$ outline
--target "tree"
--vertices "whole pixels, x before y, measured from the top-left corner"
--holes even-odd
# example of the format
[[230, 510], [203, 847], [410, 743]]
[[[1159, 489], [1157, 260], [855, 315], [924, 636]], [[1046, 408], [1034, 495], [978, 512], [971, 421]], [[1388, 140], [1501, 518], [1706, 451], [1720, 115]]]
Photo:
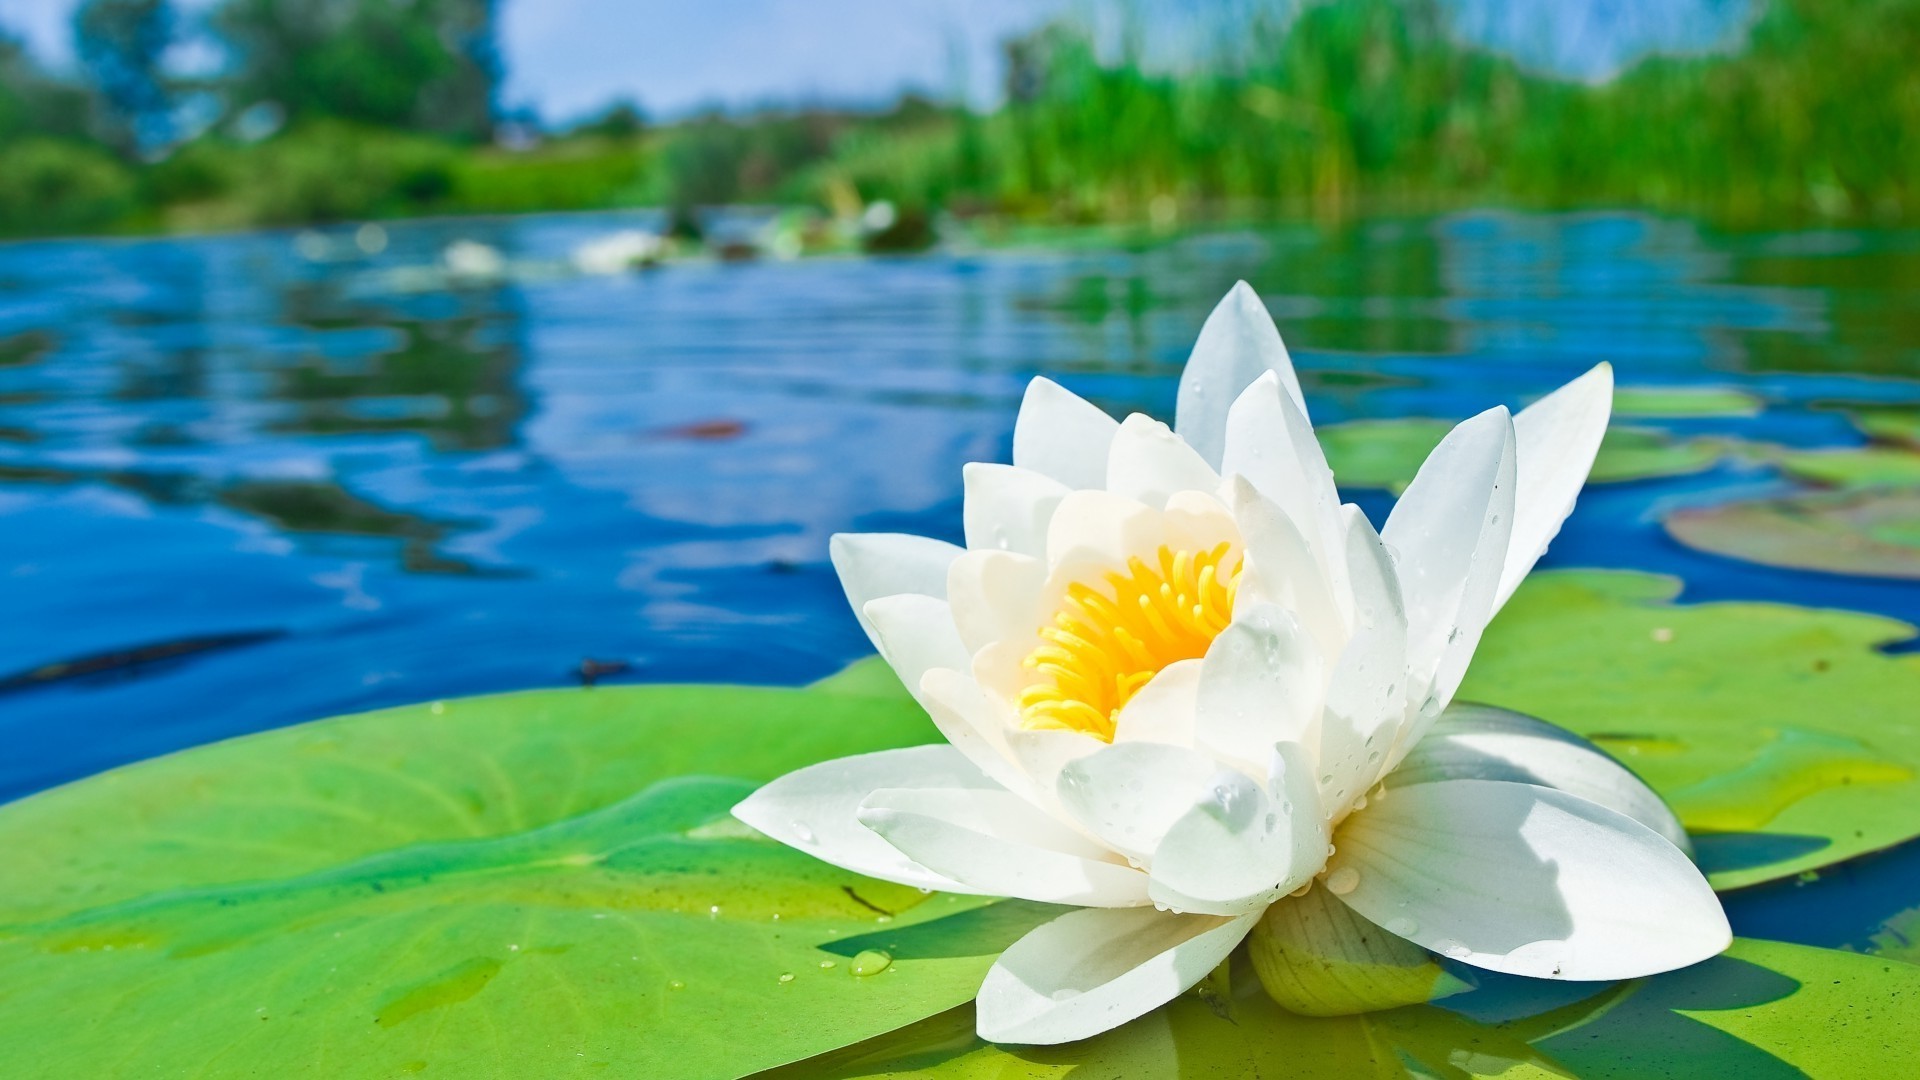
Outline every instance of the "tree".
[[165, 144], [171, 136], [172, 98], [162, 66], [163, 55], [174, 42], [178, 22], [169, 0], [85, 0], [74, 14], [73, 27], [76, 50], [96, 93], [96, 127], [103, 140], [127, 154]]
[[54, 78], [42, 69], [19, 41], [0, 27], [0, 142], [28, 135], [39, 135], [65, 139], [86, 140], [88, 100], [84, 90]]
[[478, 140], [490, 137], [501, 70], [495, 42], [496, 0], [229, 0], [214, 13], [213, 26], [234, 55], [231, 85], [236, 108], [262, 101], [278, 102], [292, 123], [329, 116], [378, 126], [401, 127]]
[[623, 98], [613, 103], [595, 117], [573, 128], [576, 134], [595, 136], [618, 140], [634, 139], [647, 130], [647, 117], [635, 102]]

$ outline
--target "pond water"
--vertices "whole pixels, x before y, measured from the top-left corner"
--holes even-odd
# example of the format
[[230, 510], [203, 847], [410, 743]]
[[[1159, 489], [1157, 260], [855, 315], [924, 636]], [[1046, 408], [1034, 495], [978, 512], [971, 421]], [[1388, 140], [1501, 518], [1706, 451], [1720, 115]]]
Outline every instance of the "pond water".
[[[1029, 376], [1045, 372], [1115, 412], [1171, 413], [1176, 377], [1202, 318], [1236, 278], [1252, 281], [1280, 320], [1319, 422], [1406, 415], [1458, 418], [1497, 402], [1518, 405], [1605, 359], [1631, 387], [1735, 387], [1761, 399], [1758, 416], [1635, 419], [1634, 425], [1684, 438], [1724, 434], [1796, 447], [1860, 444], [1847, 407], [1919, 405], [1920, 233], [1856, 232], [1726, 235], [1670, 218], [1480, 214], [1205, 234], [1131, 245], [946, 252], [911, 258], [683, 265], [610, 278], [568, 272], [569, 251], [644, 214], [394, 224], [361, 250], [350, 232], [0, 246], [0, 800], [170, 750], [302, 720], [409, 701], [578, 682], [585, 663], [612, 679], [803, 683], [868, 652], [824, 557], [836, 530], [899, 530], [958, 537], [960, 464], [1006, 457], [1015, 405]], [[1782, 487], [1771, 468], [1726, 463], [1681, 477], [1592, 488], [1544, 565], [1632, 567], [1683, 576], [1687, 599], [1768, 599], [1920, 618], [1920, 584], [1778, 570], [1689, 551], [1665, 537], [1660, 513]], [[1736, 926], [1826, 945], [1851, 942], [1886, 905], [1920, 896], [1920, 856], [1900, 851], [1840, 872], [1833, 887], [1756, 889], [1735, 902]], [[506, 255], [508, 274], [450, 277], [434, 268], [454, 240], [483, 241]], [[1850, 916], [1810, 930], [1799, 916], [1809, 894]]]

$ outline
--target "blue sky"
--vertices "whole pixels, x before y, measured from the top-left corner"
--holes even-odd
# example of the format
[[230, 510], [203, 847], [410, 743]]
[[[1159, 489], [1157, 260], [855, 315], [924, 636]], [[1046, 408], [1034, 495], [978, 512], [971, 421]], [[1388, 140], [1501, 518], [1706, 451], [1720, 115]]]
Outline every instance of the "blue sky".
[[[510, 106], [531, 105], [547, 118], [563, 120], [589, 113], [618, 96], [633, 97], [657, 115], [673, 115], [710, 102], [738, 106], [774, 100], [880, 101], [909, 86], [948, 94], [962, 80], [972, 100], [991, 101], [999, 79], [998, 41], [1060, 11], [1086, 11], [1099, 0], [503, 0], [502, 43], [509, 74], [503, 100]], [[1576, 78], [1602, 79], [1646, 51], [1700, 51], [1737, 42], [1752, 0], [1447, 0], [1460, 36], [1521, 56], [1534, 66]], [[38, 54], [57, 64], [71, 57], [68, 23], [75, 0], [0, 0], [0, 25], [25, 37]], [[1144, 0], [1145, 6], [1174, 16], [1231, 11], [1256, 0]], [[186, 10], [205, 9], [211, 0], [176, 0]]]
[[[712, 102], [743, 106], [772, 99], [815, 98], [836, 101], [884, 101], [907, 85], [949, 93], [958, 74], [965, 74], [971, 96], [988, 97], [998, 78], [998, 42], [1065, 6], [1063, 0], [504, 0], [501, 33], [508, 74], [503, 101], [510, 105], [531, 104], [549, 118], [572, 118], [622, 96], [635, 97], [651, 111], [668, 115]], [[57, 65], [71, 60], [69, 21], [77, 0], [0, 0], [0, 25], [25, 38], [37, 54]], [[205, 9], [209, 0], [176, 0], [183, 10]]]

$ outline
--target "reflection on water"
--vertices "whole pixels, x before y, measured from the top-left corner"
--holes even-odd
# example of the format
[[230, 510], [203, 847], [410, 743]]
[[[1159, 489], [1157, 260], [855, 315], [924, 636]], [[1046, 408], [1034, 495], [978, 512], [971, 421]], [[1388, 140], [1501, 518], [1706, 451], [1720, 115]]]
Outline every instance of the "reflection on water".
[[[1859, 442], [1840, 405], [1919, 406], [1920, 234], [1863, 232], [1721, 237], [1684, 222], [1614, 215], [1475, 215], [1189, 236], [1121, 249], [938, 254], [922, 258], [675, 267], [617, 278], [562, 274], [568, 251], [635, 220], [618, 215], [399, 225], [378, 257], [282, 234], [129, 242], [55, 242], [0, 247], [0, 572], [7, 586], [0, 657], [0, 798], [167, 750], [289, 722], [389, 703], [576, 681], [587, 657], [609, 678], [798, 682], [823, 675], [866, 650], [824, 559], [827, 535], [854, 527], [956, 535], [960, 463], [1004, 457], [1015, 403], [1028, 376], [1046, 371], [1115, 411], [1170, 412], [1177, 370], [1205, 312], [1237, 277], [1254, 282], [1281, 321], [1320, 420], [1408, 414], [1459, 417], [1497, 400], [1516, 404], [1607, 358], [1627, 384], [1739, 386], [1766, 401], [1759, 417], [1655, 418], [1639, 426], [1815, 446]], [[1594, 489], [1549, 561], [1651, 568], [1687, 577], [1690, 597], [1782, 598], [1920, 617], [1920, 586], [1790, 574], [1697, 555], [1662, 540], [1652, 511], [1775, 486], [1771, 472], [1726, 465], [1696, 476]], [[461, 238], [498, 247], [511, 272], [453, 280], [430, 268]]]

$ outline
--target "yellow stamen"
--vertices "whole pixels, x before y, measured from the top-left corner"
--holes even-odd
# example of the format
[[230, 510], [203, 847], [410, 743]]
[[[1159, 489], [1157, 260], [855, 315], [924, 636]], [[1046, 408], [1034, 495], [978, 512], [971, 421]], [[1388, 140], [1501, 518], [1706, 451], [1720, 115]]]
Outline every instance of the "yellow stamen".
[[1042, 642], [1023, 661], [1036, 680], [1019, 695], [1023, 726], [1030, 730], [1075, 730], [1111, 742], [1119, 712], [1159, 671], [1178, 661], [1203, 657], [1210, 643], [1230, 623], [1242, 564], [1224, 566], [1232, 545], [1223, 543], [1208, 551], [1178, 550], [1162, 545], [1152, 565], [1137, 557], [1129, 559], [1124, 571], [1107, 572], [1102, 583], [1072, 582], [1050, 624], [1037, 631]]

